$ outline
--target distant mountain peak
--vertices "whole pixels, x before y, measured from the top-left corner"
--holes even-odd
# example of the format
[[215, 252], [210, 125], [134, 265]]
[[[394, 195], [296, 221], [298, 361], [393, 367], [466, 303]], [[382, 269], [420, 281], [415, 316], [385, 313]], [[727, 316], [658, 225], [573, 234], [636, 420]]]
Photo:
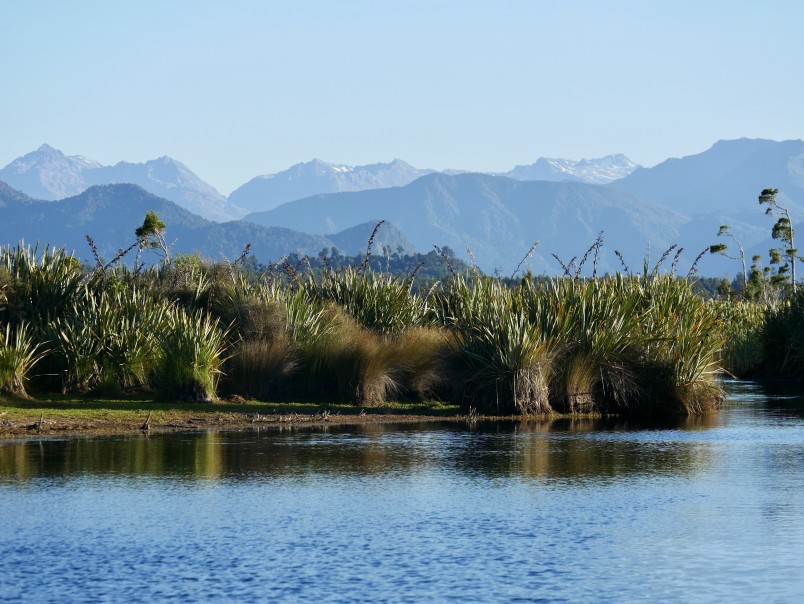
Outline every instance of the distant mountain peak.
[[91, 158], [81, 155], [67, 156], [62, 151], [44, 143], [39, 148], [20, 157], [11, 162], [5, 169], [14, 168], [24, 171], [34, 166], [44, 163], [49, 163], [58, 162], [66, 164], [77, 164], [83, 166], [91, 166], [96, 167], [102, 165]]
[[143, 163], [119, 162], [113, 166], [105, 166], [94, 160], [80, 155], [68, 156], [47, 144], [43, 144], [36, 150], [16, 159], [0, 171], [0, 178], [11, 186], [35, 198], [52, 201], [78, 195], [93, 185], [124, 183], [137, 184], [151, 193], [175, 202], [186, 209], [211, 220], [224, 221], [240, 218], [246, 213], [229, 203], [227, 199], [180, 162], [166, 155]]
[[319, 194], [367, 190], [403, 186], [433, 171], [418, 169], [397, 158], [390, 162], [354, 166], [346, 164], [328, 162], [317, 158], [308, 162], [296, 164], [281, 172], [256, 177], [235, 190], [228, 198], [231, 202], [249, 210], [262, 211], [270, 209], [287, 202]]
[[640, 166], [623, 154], [614, 154], [595, 159], [582, 159], [577, 161], [557, 158], [540, 158], [531, 165], [520, 165], [502, 175], [519, 180], [575, 181], [590, 184], [605, 184], [626, 177]]

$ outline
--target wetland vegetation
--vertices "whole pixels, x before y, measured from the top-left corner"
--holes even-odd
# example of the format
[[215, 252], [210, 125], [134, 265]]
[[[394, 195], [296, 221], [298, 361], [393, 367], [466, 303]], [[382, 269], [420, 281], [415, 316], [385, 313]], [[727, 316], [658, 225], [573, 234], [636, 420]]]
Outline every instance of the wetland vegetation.
[[[236, 261], [209, 262], [188, 255], [171, 258], [165, 239], [137, 232], [139, 250], [163, 252], [160, 264], [126, 266], [117, 259], [88, 268], [62, 250], [18, 245], [0, 252], [0, 387], [5, 395], [21, 400], [29, 396], [152, 397], [166, 401], [315, 401], [370, 409], [400, 402], [400, 408], [437, 402], [465, 413], [499, 416], [524, 414], [699, 415], [721, 404], [720, 376], [800, 378], [804, 361], [804, 296], [778, 287], [775, 295], [708, 299], [695, 291], [695, 280], [654, 270], [583, 278], [579, 269], [560, 278], [525, 276], [503, 279], [453, 265], [444, 253], [447, 277], [417, 282], [416, 268], [401, 276], [377, 268], [370, 245], [360, 265], [332, 267], [323, 255], [316, 267], [309, 261], [282, 261], [257, 269], [247, 262], [247, 251]], [[151, 235], [161, 235], [164, 224], [152, 217]]]

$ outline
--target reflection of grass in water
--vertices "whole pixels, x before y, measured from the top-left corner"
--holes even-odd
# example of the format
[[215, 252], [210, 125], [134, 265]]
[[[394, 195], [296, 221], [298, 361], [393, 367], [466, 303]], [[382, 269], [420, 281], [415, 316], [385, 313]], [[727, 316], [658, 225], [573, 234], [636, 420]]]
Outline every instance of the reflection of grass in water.
[[456, 457], [456, 462], [466, 466], [465, 471], [475, 473], [480, 470], [492, 475], [520, 476], [541, 479], [563, 479], [579, 477], [615, 477], [664, 473], [689, 474], [710, 466], [716, 456], [711, 447], [675, 435], [688, 430], [707, 430], [718, 427], [718, 415], [712, 414], [706, 416], [667, 418], [659, 420], [642, 419], [634, 421], [617, 418], [583, 418], [569, 417], [552, 420], [534, 420], [508, 423], [482, 422], [478, 424], [481, 436], [485, 433], [488, 437], [473, 440], [470, 447]]
[[[0, 476], [13, 476], [18, 479], [44, 475], [65, 476], [82, 474], [175, 475], [213, 480], [225, 476], [278, 476], [312, 472], [334, 475], [366, 475], [398, 472], [400, 468], [445, 464], [460, 474], [548, 479], [565, 479], [577, 477], [626, 477], [671, 472], [680, 475], [698, 471], [711, 462], [712, 449], [678, 435], [679, 429], [668, 429], [664, 438], [661, 430], [641, 430], [643, 423], [594, 419], [565, 418], [551, 421], [503, 422], [479, 421], [470, 428], [457, 422], [352, 425], [274, 426], [262, 431], [212, 431], [180, 434], [153, 434], [147, 437], [61, 439], [43, 443], [45, 447], [63, 454], [32, 455], [40, 445], [39, 441], [9, 442], [0, 448]], [[664, 426], [686, 429], [700, 428], [712, 418], [693, 418]]]

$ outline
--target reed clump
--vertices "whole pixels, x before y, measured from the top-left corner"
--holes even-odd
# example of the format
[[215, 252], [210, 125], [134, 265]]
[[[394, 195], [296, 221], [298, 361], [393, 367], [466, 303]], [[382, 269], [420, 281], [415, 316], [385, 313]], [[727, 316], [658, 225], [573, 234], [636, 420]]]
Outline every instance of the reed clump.
[[804, 381], [804, 293], [800, 289], [796, 294], [769, 308], [762, 326], [762, 348], [765, 372], [768, 376], [776, 378], [782, 377], [799, 381]]
[[766, 362], [766, 341], [765, 326], [768, 315], [775, 315], [785, 304], [781, 302], [760, 302], [752, 300], [728, 299], [711, 300], [707, 303], [720, 320], [726, 342], [722, 354], [722, 363], [724, 370], [734, 377], [745, 378], [757, 378], [763, 375]]
[[488, 412], [543, 413], [704, 413], [717, 407], [722, 397], [719, 385], [720, 359], [723, 344], [717, 318], [685, 281], [657, 275], [628, 277], [618, 276], [587, 280], [564, 278], [536, 284], [529, 280], [514, 288], [505, 288], [488, 277], [479, 277], [469, 285], [459, 276], [433, 299], [437, 317], [453, 334], [453, 356], [462, 375], [463, 399], [467, 407], [473, 406]]
[[548, 384], [553, 358], [552, 343], [546, 340], [539, 324], [527, 317], [523, 308], [517, 304], [519, 294], [496, 280], [478, 276], [468, 282], [458, 274], [446, 287], [431, 294], [435, 315], [448, 332], [450, 364], [457, 380], [453, 380], [454, 394], [466, 408], [473, 407], [500, 415], [516, 413], [548, 413], [552, 411], [548, 397]]
[[6, 324], [4, 331], [0, 331], [0, 392], [13, 396], [24, 398], [28, 397], [26, 386], [30, 373], [39, 360], [47, 353], [40, 345], [34, 342], [27, 323], [20, 323], [12, 334], [11, 325]]
[[226, 338], [227, 332], [219, 327], [217, 320], [200, 311], [188, 312], [179, 307], [173, 306], [167, 312], [167, 328], [158, 335], [158, 361], [155, 373], [155, 380], [162, 398], [176, 398], [203, 401], [211, 401], [216, 399], [218, 382], [221, 376], [227, 348]]

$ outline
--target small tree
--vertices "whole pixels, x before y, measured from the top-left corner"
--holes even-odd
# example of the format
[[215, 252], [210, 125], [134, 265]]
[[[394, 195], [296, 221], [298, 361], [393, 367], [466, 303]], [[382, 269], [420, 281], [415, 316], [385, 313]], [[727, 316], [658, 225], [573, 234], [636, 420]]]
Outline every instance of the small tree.
[[732, 233], [729, 225], [725, 224], [720, 226], [717, 237], [728, 237], [732, 239], [738, 247], [739, 253], [739, 257], [727, 254], [728, 246], [725, 244], [717, 244], [710, 246], [710, 253], [723, 255], [725, 257], [734, 260], [740, 260], [742, 265], [742, 278], [743, 284], [742, 293], [745, 298], [748, 295], [746, 263], [744, 250], [740, 240]]
[[760, 255], [754, 255], [752, 258], [752, 264], [748, 279], [748, 297], [752, 298], [761, 297], [763, 302], [769, 302], [768, 283], [769, 274], [771, 269], [768, 267], [761, 267], [761, 263], [762, 259]]
[[135, 234], [139, 243], [139, 251], [146, 249], [151, 249], [158, 253], [161, 252], [165, 260], [165, 264], [169, 264], [170, 260], [170, 248], [164, 236], [166, 225], [158, 216], [154, 211], [147, 211], [143, 224], [135, 230]]
[[[758, 199], [761, 205], [767, 204], [766, 214], [778, 218], [772, 229], [772, 238], [782, 240], [788, 247], [781, 251], [774, 249], [770, 250], [771, 263], [780, 263], [783, 255], [790, 262], [790, 281], [793, 295], [796, 293], [796, 268], [797, 250], [794, 244], [794, 230], [788, 209], [778, 204], [776, 197], [778, 189], [763, 189]], [[786, 273], [788, 268], [786, 264], [777, 269], [780, 276]]]

